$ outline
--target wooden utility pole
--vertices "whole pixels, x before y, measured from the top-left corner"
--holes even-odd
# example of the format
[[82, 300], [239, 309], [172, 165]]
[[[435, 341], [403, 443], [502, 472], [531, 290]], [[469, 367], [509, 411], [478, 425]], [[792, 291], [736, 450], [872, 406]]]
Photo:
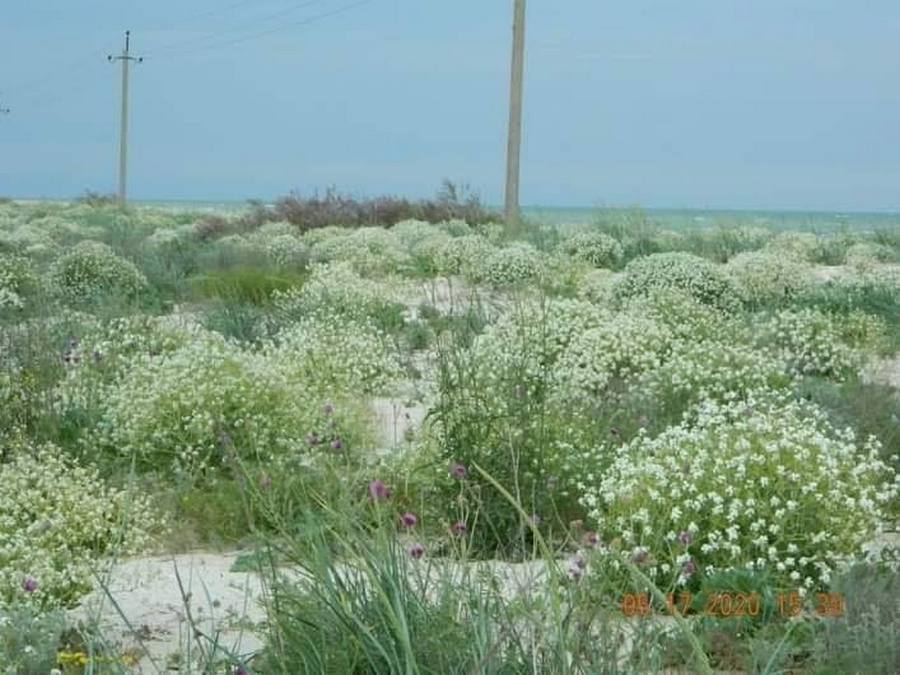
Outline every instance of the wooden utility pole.
[[519, 220], [519, 186], [522, 122], [525, 34], [526, 0], [515, 0], [510, 95], [510, 107], [508, 139], [506, 185], [505, 200], [505, 217], [508, 224], [516, 224]]
[[131, 60], [139, 63], [143, 61], [143, 57], [134, 57], [130, 55], [130, 31], [126, 31], [124, 52], [118, 57], [108, 56], [109, 62], [121, 61], [122, 65], [121, 98], [121, 110], [119, 152], [118, 201], [120, 206], [125, 207], [127, 198], [127, 158], [128, 124], [129, 71], [129, 67]]

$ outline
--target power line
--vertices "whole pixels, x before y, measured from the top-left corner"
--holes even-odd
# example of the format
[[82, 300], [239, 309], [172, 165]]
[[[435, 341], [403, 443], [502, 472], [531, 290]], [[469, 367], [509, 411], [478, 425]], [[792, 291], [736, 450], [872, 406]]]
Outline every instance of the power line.
[[[219, 38], [226, 35], [244, 30], [249, 27], [273, 20], [308, 6], [322, 2], [324, 0], [305, 0], [263, 17], [258, 17], [251, 22], [233, 26], [219, 31], [214, 31], [196, 39], [184, 40], [166, 45], [151, 51], [149, 55], [153, 57], [174, 52], [180, 52], [186, 49], [190, 50], [198, 44]], [[242, 2], [232, 5], [235, 7], [246, 3]]]
[[197, 13], [183, 18], [175, 22], [171, 22], [162, 26], [144, 30], [166, 30], [178, 25], [195, 21], [202, 18], [207, 18], [218, 14], [225, 13], [242, 6], [246, 5], [259, 0], [240, 0], [225, 7], [212, 9]]
[[337, 8], [333, 10], [309, 17], [303, 20], [286, 24], [231, 40], [216, 43], [199, 47], [178, 53], [179, 56], [236, 45], [275, 33], [310, 24], [351, 10], [363, 5], [371, 3], [374, 0], [359, 0], [359, 1]]

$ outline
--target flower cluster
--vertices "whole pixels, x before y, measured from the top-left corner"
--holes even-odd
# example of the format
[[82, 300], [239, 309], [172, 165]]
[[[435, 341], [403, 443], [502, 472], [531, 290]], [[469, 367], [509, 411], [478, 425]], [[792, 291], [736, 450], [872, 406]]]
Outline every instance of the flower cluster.
[[48, 272], [48, 277], [52, 288], [66, 301], [76, 303], [95, 299], [101, 295], [112, 292], [130, 296], [137, 294], [147, 283], [146, 279], [133, 263], [118, 256], [108, 245], [94, 241], [83, 241], [55, 261]]
[[411, 294], [411, 287], [407, 284], [396, 282], [392, 279], [374, 280], [365, 279], [356, 272], [348, 262], [313, 265], [310, 277], [302, 287], [295, 287], [285, 291], [276, 291], [273, 297], [273, 317], [280, 325], [288, 325], [294, 321], [310, 317], [340, 317], [352, 321], [364, 321], [392, 305], [402, 303]]
[[450, 239], [436, 252], [436, 266], [441, 275], [448, 276], [460, 275], [471, 281], [481, 281], [484, 277], [483, 264], [494, 252], [495, 248], [491, 242], [483, 236], [478, 234], [470, 234]]
[[845, 264], [859, 271], [865, 272], [874, 270], [880, 264], [891, 261], [894, 256], [890, 248], [881, 244], [869, 243], [856, 243], [847, 248], [845, 255]]
[[302, 382], [322, 392], [375, 394], [386, 390], [402, 376], [402, 368], [384, 335], [365, 321], [340, 321], [327, 319], [299, 321], [282, 331], [264, 347], [261, 356], [276, 365], [294, 381]]
[[377, 275], [397, 272], [409, 263], [409, 255], [405, 249], [399, 246], [391, 232], [379, 227], [364, 227], [318, 241], [311, 246], [311, 258], [318, 263], [343, 262], [349, 263], [354, 270], [364, 275]]
[[279, 361], [276, 354], [253, 353], [223, 342], [198, 340], [170, 353], [155, 357], [140, 356], [108, 392], [102, 402], [98, 438], [109, 450], [129, 456], [133, 453], [140, 465], [192, 475], [227, 465], [238, 456], [260, 462], [281, 462], [297, 458], [319, 444], [309, 442], [310, 434], [317, 439], [343, 438], [345, 445], [359, 441], [359, 434], [340, 425], [342, 419], [324, 413], [324, 404], [318, 381], [295, 379], [301, 365]]
[[559, 396], [579, 398], [604, 395], [612, 382], [629, 380], [638, 374], [653, 369], [659, 365], [670, 344], [667, 331], [653, 320], [636, 314], [622, 312], [606, 314], [596, 326], [578, 334], [564, 350], [555, 366], [553, 374], [554, 385]]
[[805, 292], [813, 284], [812, 269], [805, 261], [794, 256], [781, 254], [774, 251], [756, 251], [738, 254], [727, 263], [726, 270], [734, 280], [743, 301], [749, 305], [756, 307], [787, 302]]
[[825, 250], [825, 245], [822, 239], [815, 234], [807, 232], [785, 232], [777, 234], [763, 249], [772, 252], [776, 255], [785, 255], [794, 257], [799, 260], [807, 262], [817, 262], [823, 258]]
[[674, 252], [654, 254], [634, 260], [626, 266], [624, 276], [616, 283], [615, 292], [616, 296], [621, 299], [650, 294], [658, 290], [673, 289], [684, 291], [699, 302], [727, 311], [737, 310], [739, 303], [739, 296], [733, 283], [718, 266], [700, 257], [688, 253]]
[[512, 285], [535, 278], [540, 274], [543, 263], [541, 254], [532, 246], [526, 243], [516, 243], [506, 247], [495, 250], [484, 262], [482, 270], [483, 278], [488, 282], [496, 286]]
[[292, 234], [280, 234], [270, 237], [265, 243], [265, 249], [267, 257], [274, 265], [284, 268], [304, 267], [308, 253], [307, 248], [301, 240]]
[[0, 309], [6, 308], [23, 309], [26, 296], [38, 286], [38, 280], [28, 259], [20, 256], [0, 254]]
[[624, 254], [623, 246], [615, 239], [609, 235], [598, 232], [579, 232], [566, 237], [561, 243], [560, 248], [567, 255], [577, 260], [581, 260], [599, 268], [608, 268], [615, 267], [621, 260]]
[[753, 392], [761, 390], [783, 390], [790, 386], [792, 379], [785, 371], [781, 361], [749, 345], [733, 342], [688, 341], [675, 344], [666, 360], [640, 377], [635, 389], [646, 404], [659, 406], [664, 409], [668, 405], [676, 406], [680, 409], [705, 400], [711, 400], [723, 403], [735, 400], [743, 400]]
[[781, 359], [790, 372], [803, 375], [822, 375], [841, 380], [858, 373], [865, 364], [868, 355], [877, 350], [884, 337], [886, 329], [881, 319], [858, 311], [845, 315], [832, 314], [815, 309], [784, 310], [776, 314], [759, 328], [760, 340], [776, 357]]
[[671, 427], [657, 437], [642, 436], [618, 449], [608, 473], [582, 482], [583, 502], [600, 528], [601, 538], [610, 544], [608, 552], [619, 561], [628, 558], [659, 584], [688, 583], [695, 572], [704, 574], [737, 569], [767, 571], [786, 586], [810, 588], [826, 585], [839, 559], [860, 551], [860, 546], [880, 530], [888, 505], [899, 496], [900, 479], [879, 457], [879, 444], [873, 437], [859, 445], [850, 431], [840, 432], [832, 428], [821, 410], [765, 395], [730, 404], [702, 403], [693, 422]]
[[0, 465], [0, 482], [4, 487], [0, 497], [0, 591], [0, 604], [34, 604], [44, 607], [74, 604], [90, 587], [92, 569], [106, 554], [127, 555], [146, 549], [150, 542], [150, 533], [160, 525], [145, 497], [106, 487], [95, 470], [82, 467], [65, 458], [60, 449], [50, 445], [34, 448], [19, 445], [13, 448], [12, 460]]

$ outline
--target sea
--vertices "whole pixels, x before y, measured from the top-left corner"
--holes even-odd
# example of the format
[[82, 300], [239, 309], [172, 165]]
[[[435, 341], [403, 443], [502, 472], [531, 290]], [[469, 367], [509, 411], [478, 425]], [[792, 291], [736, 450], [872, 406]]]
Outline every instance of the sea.
[[[638, 217], [663, 229], [675, 230], [743, 226], [756, 226], [779, 230], [822, 232], [891, 230], [900, 228], [900, 212], [854, 212], [779, 210], [670, 209], [633, 207], [590, 207], [578, 206], [566, 207], [533, 205], [522, 207], [523, 218], [531, 222], [552, 225], [589, 223], [619, 219], [632, 220]], [[239, 211], [247, 207], [247, 201], [133, 201], [133, 205], [153, 207], [215, 212], [230, 212]]]

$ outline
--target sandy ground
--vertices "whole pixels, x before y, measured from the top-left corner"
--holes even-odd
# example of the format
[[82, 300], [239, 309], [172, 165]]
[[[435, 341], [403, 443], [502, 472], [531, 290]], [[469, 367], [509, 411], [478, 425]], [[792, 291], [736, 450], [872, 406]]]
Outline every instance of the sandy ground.
[[[201, 553], [136, 559], [123, 562], [112, 571], [107, 587], [115, 602], [115, 606], [103, 590], [96, 590], [69, 616], [76, 620], [98, 621], [104, 635], [119, 653], [131, 653], [140, 658], [135, 673], [176, 672], [178, 665], [197, 654], [197, 642], [193, 641], [185, 598], [195, 625], [208, 637], [217, 637], [222, 650], [248, 659], [262, 646], [264, 633], [261, 623], [265, 618], [260, 580], [255, 574], [230, 571], [239, 553], [223, 553]], [[382, 398], [372, 401], [382, 453], [400, 446], [421, 427], [425, 414], [424, 406], [411, 400]], [[519, 565], [486, 562], [483, 567], [499, 577], [506, 596], [526, 592], [544, 581], [545, 571], [542, 565]], [[446, 311], [465, 307], [465, 290], [443, 283], [431, 289], [427, 301]], [[900, 388], [900, 360], [899, 356], [878, 364], [867, 374], [870, 379]], [[888, 533], [868, 547], [871, 552], [888, 545], [900, 546], [900, 533]], [[822, 281], [842, 277], [847, 272], [843, 267], [825, 268], [819, 267], [816, 275]], [[176, 569], [181, 578], [184, 594], [178, 584]]]
[[[238, 554], [199, 553], [183, 555], [136, 559], [124, 562], [114, 568], [106, 586], [116, 605], [102, 589], [95, 590], [70, 616], [73, 620], [83, 620], [89, 624], [97, 623], [101, 633], [119, 654], [134, 654], [139, 660], [134, 673], [154, 673], [175, 670], [191, 649], [196, 655], [199, 642], [208, 648], [209, 641], [192, 642], [188, 610], [196, 626], [207, 636], [218, 637], [221, 648], [236, 655], [251, 655], [262, 646], [261, 631], [251, 630], [266, 617], [260, 602], [263, 590], [256, 574], [230, 572]], [[180, 575], [184, 594], [178, 585]]]

